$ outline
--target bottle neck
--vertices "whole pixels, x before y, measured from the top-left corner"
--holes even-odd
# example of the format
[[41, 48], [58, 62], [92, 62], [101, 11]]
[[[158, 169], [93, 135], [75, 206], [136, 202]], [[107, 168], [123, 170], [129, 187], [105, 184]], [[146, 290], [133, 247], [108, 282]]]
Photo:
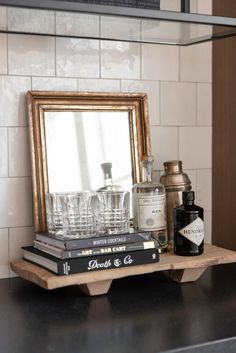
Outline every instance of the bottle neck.
[[182, 169], [182, 162], [177, 160], [175, 161], [170, 161], [164, 162], [164, 167], [166, 175], [167, 174], [179, 174], [183, 172]]
[[112, 175], [111, 168], [108, 170], [104, 170], [104, 186], [109, 186], [113, 185]]
[[109, 186], [113, 185], [112, 174], [112, 164], [110, 163], [103, 163], [101, 166], [103, 171], [104, 179], [104, 186]]
[[109, 186], [113, 185], [113, 183], [112, 176], [111, 178], [108, 174], [104, 174], [104, 186]]
[[147, 160], [148, 161], [143, 161], [142, 164], [142, 178], [143, 182], [152, 182], [152, 175], [153, 165], [153, 161]]
[[183, 203], [184, 206], [190, 206], [194, 205], [194, 201], [193, 200], [189, 201], [186, 201], [186, 199]]

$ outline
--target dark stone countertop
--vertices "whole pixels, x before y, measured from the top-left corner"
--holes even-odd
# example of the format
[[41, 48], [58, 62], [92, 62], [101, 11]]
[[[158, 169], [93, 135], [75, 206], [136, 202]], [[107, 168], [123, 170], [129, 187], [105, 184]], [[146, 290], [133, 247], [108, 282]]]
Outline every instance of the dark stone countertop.
[[[81, 293], [78, 286], [69, 287], [48, 291], [19, 278], [0, 280], [0, 353], [78, 353], [155, 353], [173, 350], [170, 352], [201, 353], [232, 353], [236, 351], [236, 264], [227, 264], [207, 269], [200, 279], [194, 283], [178, 284], [170, 281], [166, 272], [131, 277], [113, 281], [110, 291], [107, 295], [95, 297], [88, 297]], [[200, 344], [210, 342], [210, 343], [186, 349], [182, 348]]]

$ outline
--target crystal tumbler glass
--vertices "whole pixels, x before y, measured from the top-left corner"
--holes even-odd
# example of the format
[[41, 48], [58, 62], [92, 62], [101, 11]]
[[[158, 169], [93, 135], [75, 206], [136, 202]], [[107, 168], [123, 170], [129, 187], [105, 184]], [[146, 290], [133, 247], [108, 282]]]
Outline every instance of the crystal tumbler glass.
[[125, 233], [129, 231], [130, 221], [130, 193], [125, 191], [105, 191], [103, 192], [97, 192], [96, 196], [95, 211], [96, 217], [99, 233], [104, 234], [114, 234]]
[[63, 193], [47, 193], [46, 196], [46, 208], [47, 226], [49, 234], [58, 236], [62, 236], [63, 234], [62, 210], [63, 206], [63, 198], [65, 194]]
[[94, 236], [97, 232], [96, 221], [94, 215], [94, 205], [93, 207], [94, 199], [94, 194], [91, 192], [80, 192], [76, 193], [71, 193], [63, 197], [63, 238], [85, 238]]

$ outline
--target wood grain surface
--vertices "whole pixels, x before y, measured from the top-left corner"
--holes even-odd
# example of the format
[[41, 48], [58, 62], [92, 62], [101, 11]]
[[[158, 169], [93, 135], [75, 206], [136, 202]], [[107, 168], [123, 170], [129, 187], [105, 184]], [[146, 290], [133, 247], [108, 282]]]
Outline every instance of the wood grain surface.
[[204, 254], [199, 256], [185, 257], [175, 255], [171, 252], [160, 255], [160, 263], [133, 266], [128, 268], [112, 269], [74, 274], [66, 276], [58, 276], [47, 270], [22, 259], [11, 263], [11, 269], [21, 277], [38, 285], [46, 289], [53, 289], [71, 285], [80, 285], [83, 292], [89, 295], [95, 295], [107, 293], [110, 287], [112, 280], [124, 277], [149, 273], [166, 270], [170, 270], [170, 276], [173, 280], [181, 283], [194, 281], [199, 278], [206, 268], [210, 266], [221, 264], [236, 262], [236, 252], [217, 247], [209, 244], [205, 244]]
[[[213, 244], [233, 250], [236, 250], [236, 238], [235, 234], [236, 228], [236, 203], [235, 199], [236, 191], [236, 104], [235, 94], [236, 90], [236, 72], [235, 68], [236, 48], [236, 37], [232, 37], [213, 42], [213, 52], [212, 56], [213, 60], [212, 77], [213, 114], [212, 171], [212, 240]], [[236, 17], [236, 0], [213, 0], [213, 15], [219, 15]]]

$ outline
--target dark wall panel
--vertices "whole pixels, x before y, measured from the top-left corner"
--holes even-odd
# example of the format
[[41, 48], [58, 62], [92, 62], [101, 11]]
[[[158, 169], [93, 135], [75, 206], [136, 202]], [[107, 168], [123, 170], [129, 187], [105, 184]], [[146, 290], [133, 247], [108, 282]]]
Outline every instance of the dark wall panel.
[[[236, 97], [236, 37], [230, 38], [213, 42], [213, 147], [212, 166], [213, 170], [212, 191], [213, 191], [212, 236], [213, 244], [231, 249], [236, 251]], [[213, 0], [213, 14], [236, 17], [236, 0]]]

